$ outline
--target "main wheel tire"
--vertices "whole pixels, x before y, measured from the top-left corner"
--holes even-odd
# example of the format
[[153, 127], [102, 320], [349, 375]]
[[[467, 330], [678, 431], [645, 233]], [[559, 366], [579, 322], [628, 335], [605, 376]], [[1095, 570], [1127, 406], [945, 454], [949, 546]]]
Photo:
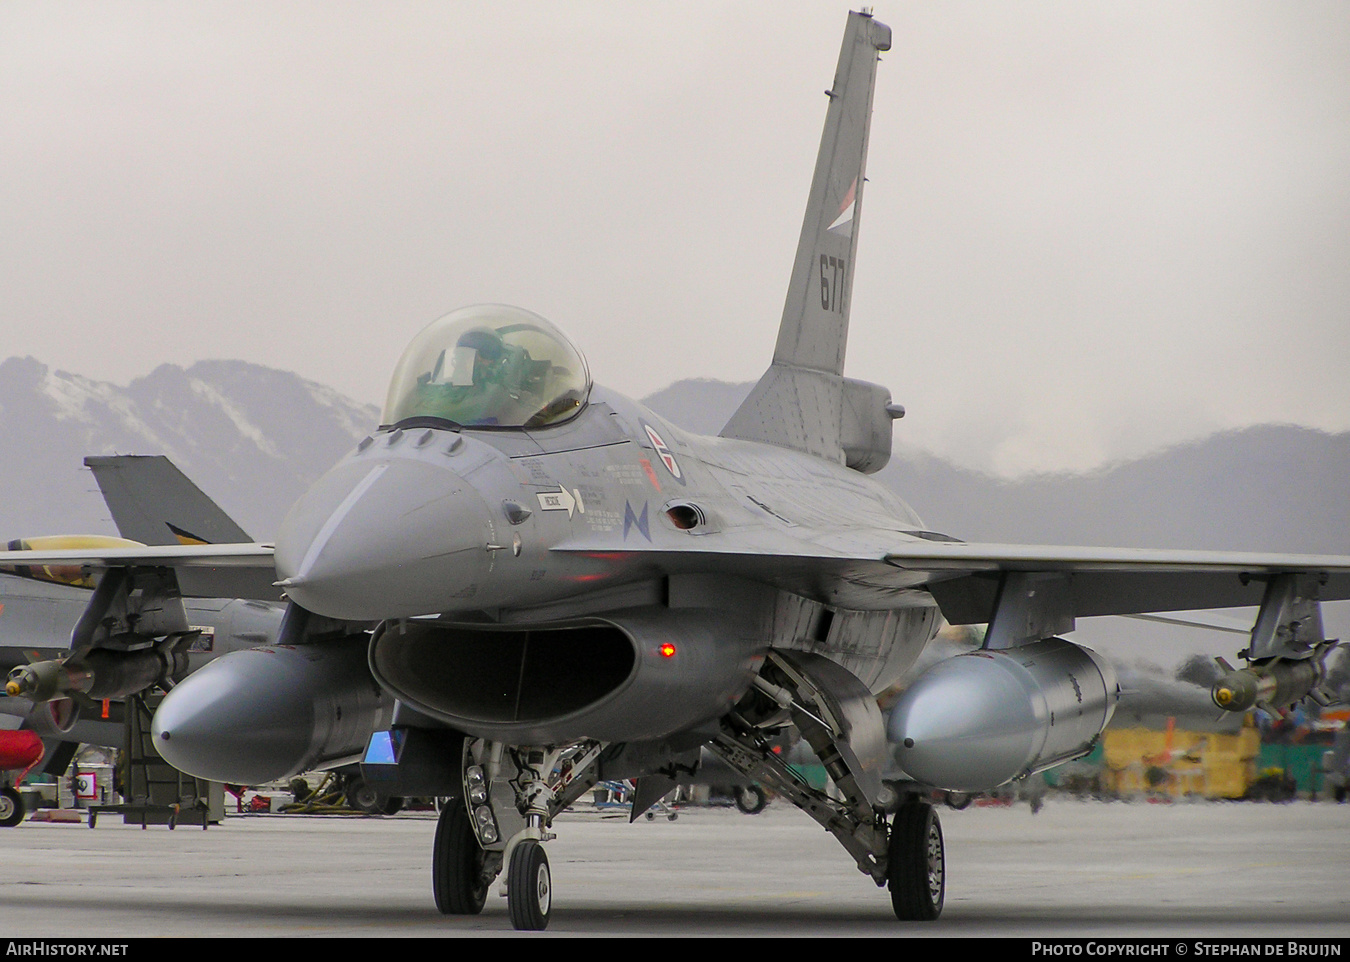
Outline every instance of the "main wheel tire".
[[0, 791], [0, 827], [15, 827], [24, 819], [25, 810], [22, 798], [15, 789], [7, 787]]
[[469, 815], [462, 800], [449, 799], [439, 815], [433, 851], [432, 881], [435, 904], [443, 915], [471, 915], [481, 913], [492, 881], [484, 877], [483, 869], [487, 855], [480, 846], [471, 825]]
[[764, 789], [756, 784], [736, 788], [734, 795], [734, 802], [738, 810], [745, 814], [752, 815], [761, 813], [768, 805], [768, 796]]
[[942, 910], [945, 896], [945, 849], [939, 819], [932, 806], [924, 802], [911, 801], [901, 806], [894, 816], [889, 843], [887, 881], [895, 914], [900, 921], [931, 921], [937, 919]]
[[508, 872], [507, 892], [509, 912], [513, 928], [517, 930], [542, 930], [547, 927], [551, 914], [551, 878], [547, 856], [541, 843], [532, 839], [526, 839], [518, 844], [512, 855]]

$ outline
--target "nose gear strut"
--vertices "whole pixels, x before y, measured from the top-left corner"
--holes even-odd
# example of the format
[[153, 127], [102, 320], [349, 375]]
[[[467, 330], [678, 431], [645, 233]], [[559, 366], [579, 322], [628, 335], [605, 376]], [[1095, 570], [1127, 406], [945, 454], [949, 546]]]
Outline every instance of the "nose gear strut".
[[555, 837], [549, 830], [554, 817], [599, 782], [598, 762], [603, 746], [599, 741], [586, 740], [563, 746], [510, 746], [481, 739], [465, 739], [463, 763], [464, 780], [462, 798], [450, 800], [438, 826], [433, 871], [438, 907], [447, 914], [473, 914], [480, 911], [492, 881], [505, 871], [502, 882], [513, 927], [520, 930], [543, 930], [550, 921], [552, 900], [551, 874], [543, 843]]

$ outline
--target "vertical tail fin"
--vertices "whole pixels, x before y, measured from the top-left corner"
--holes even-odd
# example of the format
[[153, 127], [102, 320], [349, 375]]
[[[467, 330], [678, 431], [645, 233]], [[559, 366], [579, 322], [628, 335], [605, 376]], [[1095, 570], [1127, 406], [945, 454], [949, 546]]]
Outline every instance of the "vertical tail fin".
[[851, 11], [836, 72], [819, 153], [772, 364], [720, 434], [724, 436], [775, 444], [838, 461], [845, 459], [841, 439], [844, 392], [843, 367], [871, 111], [878, 53], [890, 49], [891, 29], [865, 13]]
[[91, 468], [121, 536], [150, 545], [209, 543], [240, 543], [252, 540], [228, 515], [163, 456], [90, 456], [83, 463]]

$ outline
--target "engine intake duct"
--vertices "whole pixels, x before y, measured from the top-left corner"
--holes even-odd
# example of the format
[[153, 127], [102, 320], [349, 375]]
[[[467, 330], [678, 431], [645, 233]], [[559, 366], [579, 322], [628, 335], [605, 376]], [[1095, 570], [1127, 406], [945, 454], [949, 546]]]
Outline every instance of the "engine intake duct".
[[632, 644], [622, 632], [610, 625], [599, 624], [543, 629], [512, 629], [491, 630], [408, 622], [381, 631], [372, 642], [372, 666], [377, 675], [412, 704], [432, 706], [440, 712], [488, 723], [529, 723], [575, 712], [603, 698], [629, 677], [636, 661]]
[[371, 638], [370, 667], [378, 682], [401, 703], [471, 735], [520, 743], [546, 744], [586, 737], [613, 740], [656, 739], [719, 715], [741, 694], [751, 675], [751, 643], [734, 630], [735, 615], [703, 609], [651, 609], [634, 609], [602, 619], [588, 618], [526, 626], [412, 621], [385, 623]]

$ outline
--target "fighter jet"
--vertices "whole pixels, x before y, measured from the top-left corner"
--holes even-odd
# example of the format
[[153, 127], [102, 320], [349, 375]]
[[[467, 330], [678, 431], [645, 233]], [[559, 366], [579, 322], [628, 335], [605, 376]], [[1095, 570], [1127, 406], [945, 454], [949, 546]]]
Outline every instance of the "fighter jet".
[[[893, 420], [904, 414], [886, 388], [843, 376], [875, 72], [892, 32], [868, 13], [850, 13], [828, 102], [825, 126], [772, 364], [717, 438], [692, 436], [636, 403], [593, 384], [584, 356], [550, 321], [520, 308], [487, 304], [453, 311], [418, 334], [395, 368], [380, 425], [294, 504], [274, 544], [17, 555], [8, 563], [83, 562], [109, 579], [115, 571], [176, 571], [202, 591], [267, 570], [289, 602], [278, 645], [224, 656], [178, 685], [154, 718], [155, 744], [173, 764], [195, 775], [241, 783], [289, 774], [325, 739], [349, 737], [364, 704], [381, 691], [398, 700], [391, 725], [371, 734], [362, 769], [391, 793], [447, 796], [432, 853], [434, 903], [447, 915], [477, 913], [501, 874], [514, 927], [542, 930], [552, 916], [553, 886], [546, 851], [556, 816], [601, 779], [635, 778], [639, 813], [695, 765], [704, 746], [826, 827], [874, 884], [888, 888], [897, 918], [931, 921], [943, 910], [945, 848], [938, 817], [916, 789], [980, 792], [1088, 752], [1113, 713], [1120, 685], [1103, 657], [1059, 637], [1088, 615], [1261, 605], [1245, 657], [1308, 688], [1325, 649], [1318, 603], [1350, 597], [1350, 557], [975, 544], [927, 528], [901, 499], [870, 477], [889, 460]], [[940, 615], [953, 624], [989, 624], [981, 649], [940, 662], [913, 681], [884, 721], [874, 696], [902, 676], [936, 634]], [[834, 791], [817, 791], [799, 781], [771, 748], [782, 734], [803, 738], [827, 768]], [[908, 779], [883, 778], [892, 764]]]
[[[9, 677], [0, 699], [0, 827], [16, 826], [24, 816], [22, 798], [3, 773], [38, 766], [51, 776], [64, 773], [80, 743], [117, 747], [124, 741], [125, 698], [158, 686], [168, 687], [223, 653], [250, 648], [275, 640], [282, 613], [282, 604], [248, 599], [187, 597], [176, 600], [188, 630], [161, 632], [158, 618], [137, 618], [132, 631], [102, 634], [95, 645], [87, 618], [96, 581], [78, 565], [21, 565], [0, 569], [0, 671]], [[245, 542], [249, 536], [165, 458], [114, 457], [87, 458], [122, 538], [95, 536], [51, 536], [10, 541], [11, 549], [98, 548], [135, 548], [150, 544], [205, 544], [212, 541]], [[142, 612], [173, 607], [176, 599], [166, 596]]]

